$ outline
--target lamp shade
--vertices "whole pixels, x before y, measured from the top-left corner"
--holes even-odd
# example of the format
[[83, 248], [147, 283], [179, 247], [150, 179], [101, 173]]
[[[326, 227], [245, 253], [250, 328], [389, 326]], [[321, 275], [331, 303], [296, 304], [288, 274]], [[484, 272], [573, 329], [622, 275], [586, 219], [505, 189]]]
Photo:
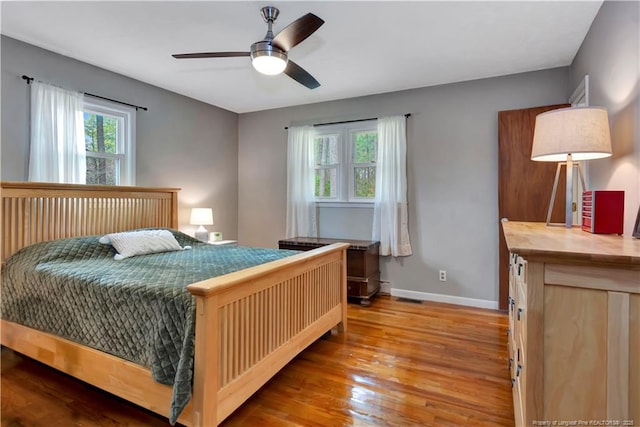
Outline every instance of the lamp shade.
[[607, 110], [603, 108], [593, 107], [575, 107], [553, 110], [537, 115], [533, 140], [531, 159], [537, 161], [551, 161], [556, 162], [567, 161], [569, 153], [574, 161], [602, 158], [611, 156], [611, 143]]
[[190, 220], [190, 224], [195, 225], [214, 225], [213, 218], [212, 208], [193, 208], [191, 212]]

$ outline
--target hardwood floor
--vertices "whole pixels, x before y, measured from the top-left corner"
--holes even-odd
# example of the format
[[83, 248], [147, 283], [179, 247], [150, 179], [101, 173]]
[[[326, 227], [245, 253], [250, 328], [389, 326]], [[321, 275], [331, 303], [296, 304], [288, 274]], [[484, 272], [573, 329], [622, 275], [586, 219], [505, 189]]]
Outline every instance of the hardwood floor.
[[[494, 311], [428, 302], [418, 303], [383, 296], [373, 300], [371, 307], [349, 304], [349, 332], [319, 340], [296, 358], [222, 424], [226, 427], [239, 426], [513, 426], [513, 412], [509, 374], [507, 367], [507, 315]], [[166, 420], [13, 352], [3, 347], [1, 383], [1, 427], [78, 426], [168, 426]]]

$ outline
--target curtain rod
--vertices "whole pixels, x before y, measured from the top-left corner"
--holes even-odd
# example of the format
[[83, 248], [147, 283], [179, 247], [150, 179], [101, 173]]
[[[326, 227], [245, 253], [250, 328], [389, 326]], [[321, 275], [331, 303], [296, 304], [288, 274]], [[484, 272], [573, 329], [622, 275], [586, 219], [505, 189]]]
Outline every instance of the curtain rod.
[[[109, 101], [123, 105], [129, 106], [135, 108], [136, 110], [141, 109], [145, 111], [148, 111], [148, 107], [140, 106], [124, 102], [101, 96], [89, 93], [84, 93], [85, 95]], [[22, 80], [26, 80], [27, 84], [31, 84], [31, 82], [35, 79], [26, 75], [22, 75]]]
[[[372, 117], [374, 118], [358, 119], [354, 120], [340, 121], [324, 123], [313, 124], [312, 126], [315, 127], [331, 125], [350, 123], [356, 122], [367, 121], [377, 120], [379, 118], [375, 117]], [[411, 117], [411, 113], [407, 113], [403, 115], [405, 116], [405, 118]], [[290, 128], [286, 126], [285, 125], [284, 129], [287, 130]]]

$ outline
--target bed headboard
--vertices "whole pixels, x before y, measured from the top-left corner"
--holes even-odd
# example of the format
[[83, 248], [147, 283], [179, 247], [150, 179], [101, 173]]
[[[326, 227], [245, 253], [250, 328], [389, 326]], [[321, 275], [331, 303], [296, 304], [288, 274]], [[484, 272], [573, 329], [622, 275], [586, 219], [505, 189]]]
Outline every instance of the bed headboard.
[[178, 228], [177, 188], [157, 188], [24, 182], [1, 182], [0, 226], [1, 246], [0, 259], [3, 261], [23, 247], [39, 242], [69, 237], [102, 234], [146, 227], [159, 227]]

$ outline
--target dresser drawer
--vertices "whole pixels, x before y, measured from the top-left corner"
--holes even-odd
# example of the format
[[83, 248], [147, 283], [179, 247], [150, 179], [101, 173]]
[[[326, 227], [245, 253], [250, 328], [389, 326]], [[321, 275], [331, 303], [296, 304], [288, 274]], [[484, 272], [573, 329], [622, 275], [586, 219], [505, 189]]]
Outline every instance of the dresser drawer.
[[508, 311], [508, 320], [509, 325], [507, 334], [508, 336], [508, 350], [509, 358], [510, 378], [515, 379], [515, 368], [516, 350], [515, 337], [516, 333], [515, 316], [517, 297], [516, 273], [517, 269], [518, 255], [514, 253], [510, 253], [509, 258], [509, 280]]
[[377, 272], [364, 279], [352, 277], [347, 277], [347, 295], [354, 297], [368, 297], [373, 295], [379, 291], [380, 287], [380, 276], [379, 272]]
[[378, 246], [374, 245], [366, 249], [348, 249], [347, 252], [348, 275], [358, 277], [368, 277], [378, 271], [379, 267], [379, 255]]

